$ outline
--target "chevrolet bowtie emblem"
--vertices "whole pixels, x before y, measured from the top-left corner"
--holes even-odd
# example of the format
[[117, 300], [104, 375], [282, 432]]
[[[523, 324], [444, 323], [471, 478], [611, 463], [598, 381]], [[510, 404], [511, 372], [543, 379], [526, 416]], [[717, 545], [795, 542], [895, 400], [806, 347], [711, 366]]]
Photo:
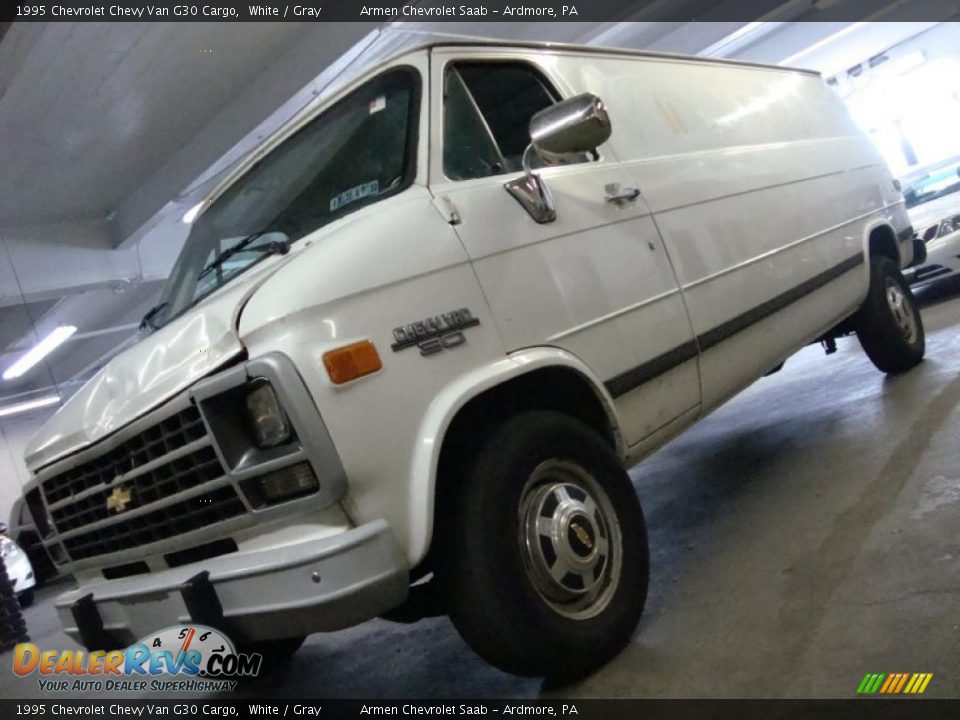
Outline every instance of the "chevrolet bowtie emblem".
[[128, 489], [122, 486], [116, 486], [107, 498], [106, 505], [108, 510], [118, 513], [123, 512], [132, 499], [132, 492]]
[[588, 532], [579, 525], [575, 523], [571, 523], [571, 528], [581, 542], [589, 549], [593, 549], [593, 543]]

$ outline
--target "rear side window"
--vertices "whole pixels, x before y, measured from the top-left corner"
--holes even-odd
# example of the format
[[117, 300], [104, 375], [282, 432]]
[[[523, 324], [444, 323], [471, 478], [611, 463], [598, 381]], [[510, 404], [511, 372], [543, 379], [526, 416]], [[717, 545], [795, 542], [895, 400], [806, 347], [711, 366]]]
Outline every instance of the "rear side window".
[[[444, 85], [444, 173], [454, 181], [489, 176], [521, 170], [523, 153], [529, 142], [529, 121], [533, 114], [557, 102], [559, 96], [546, 79], [533, 67], [524, 63], [458, 63], [448, 68]], [[534, 156], [534, 167], [539, 160]]]

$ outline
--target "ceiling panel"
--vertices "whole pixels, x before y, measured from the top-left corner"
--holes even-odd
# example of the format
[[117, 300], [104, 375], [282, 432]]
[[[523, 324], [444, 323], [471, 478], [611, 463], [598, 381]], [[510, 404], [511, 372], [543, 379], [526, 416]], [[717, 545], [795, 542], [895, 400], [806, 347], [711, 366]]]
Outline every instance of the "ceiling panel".
[[67, 385], [77, 377], [87, 378], [116, 352], [120, 345], [134, 337], [141, 318], [157, 302], [163, 283], [158, 281], [120, 287], [122, 292], [106, 289], [91, 291], [58, 301], [32, 303], [29, 307], [29, 319], [24, 305], [0, 308], [0, 344], [0, 372], [15, 362], [32, 343], [24, 346], [23, 339], [29, 339], [34, 324], [42, 336], [58, 325], [75, 325], [78, 329], [76, 334], [20, 378], [7, 381], [0, 380], [0, 405], [18, 395], [51, 387]]
[[[0, 307], [0, 348], [9, 348], [16, 345], [32, 334], [34, 319], [41, 318], [57, 304], [57, 300], [44, 301]], [[0, 365], [0, 371], [6, 368]]]
[[6, 88], [0, 100], [0, 144], [4, 149], [4, 165], [0, 180], [0, 222], [7, 224], [103, 216], [230, 101], [243, 92], [243, 87], [284, 51], [305, 26], [299, 23], [16, 23], [0, 45], [0, 88]]

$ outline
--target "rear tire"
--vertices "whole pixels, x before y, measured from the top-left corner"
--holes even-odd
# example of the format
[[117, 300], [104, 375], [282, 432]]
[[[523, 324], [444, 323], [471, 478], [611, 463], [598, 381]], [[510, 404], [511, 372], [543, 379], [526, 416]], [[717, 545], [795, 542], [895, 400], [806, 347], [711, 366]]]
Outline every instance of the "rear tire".
[[584, 675], [608, 661], [627, 644], [644, 608], [648, 583], [648, 549], [644, 519], [636, 493], [617, 456], [597, 434], [577, 420], [558, 412], [532, 411], [510, 418], [484, 443], [464, 478], [445, 527], [440, 576], [454, 625], [473, 650], [491, 664], [511, 674], [567, 680]]
[[870, 262], [870, 286], [868, 295], [856, 317], [856, 332], [862, 347], [874, 365], [880, 370], [889, 374], [902, 373], [914, 367], [922, 361], [925, 349], [925, 335], [921, 316], [913, 294], [895, 262], [886, 256], [872, 256]]

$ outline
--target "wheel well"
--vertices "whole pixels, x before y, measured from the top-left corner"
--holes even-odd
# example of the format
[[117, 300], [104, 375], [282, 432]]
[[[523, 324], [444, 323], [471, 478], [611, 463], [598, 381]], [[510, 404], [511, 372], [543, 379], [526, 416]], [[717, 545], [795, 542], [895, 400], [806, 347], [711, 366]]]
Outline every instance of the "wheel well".
[[887, 256], [899, 265], [900, 257], [895, 234], [892, 228], [887, 225], [881, 225], [872, 230], [869, 237], [869, 252], [871, 256]]
[[[471, 399], [456, 415], [445, 434], [438, 462], [433, 525], [433, 541], [442, 533], [442, 518], [446, 516], [445, 509], [453, 496], [457, 477], [469, 464], [487, 436], [506, 418], [527, 410], [552, 410], [573, 416], [593, 429], [615, 449], [616, 434], [603, 403], [588, 379], [576, 370], [560, 367], [552, 367], [532, 371], [496, 386]], [[422, 567], [414, 571], [414, 576], [429, 572], [437, 543], [431, 541], [431, 548]]]
[[446, 432], [440, 456], [440, 469], [446, 463], [462, 454], [458, 452], [465, 443], [475, 447], [478, 443], [478, 434], [484, 434], [492, 430], [498, 422], [521, 411], [534, 410], [552, 410], [568, 414], [582, 421], [601, 435], [611, 446], [615, 446], [615, 434], [603, 404], [588, 379], [575, 370], [562, 367], [551, 367], [533, 371], [507, 381], [488, 390], [471, 399], [457, 414]]

